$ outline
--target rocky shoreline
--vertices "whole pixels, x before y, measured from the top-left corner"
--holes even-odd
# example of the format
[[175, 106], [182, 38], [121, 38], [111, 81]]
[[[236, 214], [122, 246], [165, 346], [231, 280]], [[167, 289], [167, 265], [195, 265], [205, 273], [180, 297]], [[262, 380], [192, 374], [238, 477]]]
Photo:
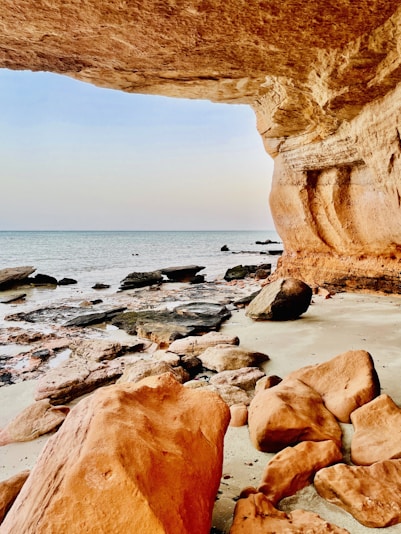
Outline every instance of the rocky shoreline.
[[[365, 451], [373, 447], [373, 433], [362, 439], [357, 436], [367, 434], [354, 417], [355, 435], [349, 417], [370, 406], [385, 413], [392, 411], [396, 426], [401, 399], [390, 368], [401, 364], [392, 350], [383, 356], [383, 349], [369, 330], [366, 311], [376, 320], [382, 305], [390, 317], [397, 317], [399, 299], [393, 298], [340, 294], [328, 299], [329, 294], [313, 295], [313, 305], [304, 310], [301, 318], [284, 321], [254, 321], [242, 301], [260, 290], [263, 282], [253, 277], [248, 279], [194, 284], [176, 282], [129, 290], [106, 296], [107, 303], [78, 302], [10, 313], [10, 327], [0, 329], [0, 349], [9, 353], [2, 356], [2, 364], [8, 365], [8, 384], [0, 388], [0, 397], [19, 387], [32, 391], [31, 401], [12, 417], [12, 408], [1, 419], [0, 443], [6, 454], [27, 449], [26, 439], [47, 440], [48, 433], [59, 427], [73, 405], [84, 395], [90, 400], [105, 385], [116, 382], [122, 392], [142, 382], [152, 388], [162, 387], [155, 376], [174, 376], [173, 382], [196, 395], [216, 394], [230, 410], [230, 427], [224, 415], [222, 426], [224, 441], [218, 447], [223, 463], [220, 481], [218, 462], [210, 489], [219, 481], [220, 486], [213, 509], [212, 533], [258, 532], [259, 526], [265, 532], [309, 532], [313, 524], [314, 532], [368, 532], [372, 526], [385, 527], [395, 519], [378, 519], [377, 507], [370, 506], [368, 521], [350, 509], [359, 522], [336, 506], [335, 514], [310, 484], [316, 472], [317, 487], [323, 496], [327, 483], [322, 475], [331, 463], [350, 467]], [[274, 396], [285, 392], [289, 387], [290, 412], [309, 413], [299, 429], [300, 443], [289, 430], [299, 424], [288, 420], [282, 411], [270, 417], [266, 450], [265, 437], [259, 438], [260, 414], [266, 417], [266, 408], [257, 411], [257, 405], [266, 394], [270, 399], [263, 406], [275, 406]], [[393, 440], [390, 433], [386, 440], [390, 446], [378, 456], [371, 456], [359, 476], [369, 481], [369, 462], [388, 462], [397, 471], [397, 436]], [[68, 326], [70, 307], [78, 317], [118, 309], [118, 314], [107, 317], [108, 322]], [[179, 330], [171, 321], [171, 312], [178, 308], [177, 314], [193, 323], [202, 315], [210, 332]], [[322, 413], [317, 426], [319, 437], [307, 437], [306, 430], [311, 428], [311, 416], [317, 412], [319, 401], [335, 415], [324, 415], [331, 430], [322, 434]], [[27, 517], [19, 505], [4, 524], [7, 533], [18, 517]], [[134, 313], [136, 326], [132, 330], [118, 317]], [[4, 480], [18, 471], [5, 465], [0, 467]], [[271, 426], [273, 417], [278, 417], [288, 436]], [[155, 311], [151, 318], [142, 316], [138, 327], [138, 311]], [[375, 486], [376, 494], [368, 498], [385, 502], [385, 498]], [[357, 328], [361, 346], [356, 347], [352, 337]], [[260, 525], [260, 512], [273, 523]], [[253, 530], [246, 530], [242, 518], [246, 516]], [[31, 477], [24, 496], [33, 491]], [[307, 410], [296, 399], [308, 399]], [[346, 416], [343, 408], [332, 408], [347, 401]], [[396, 532], [401, 527], [387, 526], [387, 532]], [[307, 369], [309, 364], [319, 364], [316, 371]], [[297, 467], [295, 472], [288, 471], [289, 462]], [[347, 396], [340, 393], [345, 379]], [[21, 345], [29, 350], [13, 354]], [[168, 320], [160, 324], [160, 311]], [[293, 506], [307, 511], [293, 513]], [[68, 437], [59, 430], [54, 436]], [[320, 450], [314, 443], [327, 444]], [[379, 358], [372, 353], [379, 346]], [[163, 382], [165, 394], [171, 388]], [[45, 479], [49, 481], [50, 473], [44, 472]], [[220, 321], [209, 323], [212, 316]], [[343, 335], [337, 336], [337, 325]], [[374, 347], [363, 346], [369, 341]], [[384, 435], [385, 426], [378, 431]], [[102, 312], [94, 311], [100, 305]]]

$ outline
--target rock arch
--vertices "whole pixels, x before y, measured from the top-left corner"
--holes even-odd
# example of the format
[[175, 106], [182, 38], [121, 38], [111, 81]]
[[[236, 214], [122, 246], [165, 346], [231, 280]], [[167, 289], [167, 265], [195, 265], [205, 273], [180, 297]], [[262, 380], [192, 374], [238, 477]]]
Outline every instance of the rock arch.
[[4, 0], [0, 16], [0, 68], [40, 70], [60, 73], [88, 82], [125, 91], [250, 104], [255, 111], [259, 130], [267, 150], [275, 159], [275, 171], [270, 202], [276, 225], [286, 247], [277, 273], [297, 276], [310, 283], [400, 293], [401, 249], [400, 106], [401, 96], [401, 0], [314, 0], [282, 2], [278, 0], [228, 0], [221, 2], [214, 0], [107, 0], [103, 2], [71, 0]]

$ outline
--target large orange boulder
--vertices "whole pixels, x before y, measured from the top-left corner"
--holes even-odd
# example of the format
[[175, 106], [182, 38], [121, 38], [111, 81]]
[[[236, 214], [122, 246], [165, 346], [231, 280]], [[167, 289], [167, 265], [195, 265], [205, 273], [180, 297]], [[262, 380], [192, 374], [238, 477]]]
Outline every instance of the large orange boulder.
[[341, 354], [324, 363], [302, 368], [288, 375], [302, 381], [317, 391], [321, 395], [326, 406], [340, 421], [346, 423], [350, 423], [350, 415], [353, 411], [374, 398], [380, 394], [380, 384], [371, 355], [366, 350], [352, 350]]
[[322, 468], [341, 461], [343, 458], [340, 448], [332, 441], [324, 441], [320, 442], [304, 441], [293, 447], [288, 447], [281, 451], [270, 460], [265, 469], [262, 478], [258, 491], [262, 493], [274, 504], [278, 503], [282, 498], [293, 495], [301, 489], [312, 483], [315, 473]]
[[222, 472], [223, 440], [229, 421], [229, 408], [215, 393], [198, 391], [185, 388], [168, 373], [160, 376], [147, 378], [137, 384], [129, 383], [102, 388], [80, 402], [69, 414], [59, 432], [49, 440], [25, 485], [6, 518], [2, 529], [2, 533], [27, 532], [61, 534], [97, 534], [101, 532], [137, 532], [143, 534], [206, 534], [210, 532], [212, 511]]
[[388, 395], [384, 394], [352, 413], [351, 418], [355, 431], [351, 443], [351, 458], [353, 463], [360, 465], [370, 465], [375, 462], [395, 458], [401, 458], [401, 410]]
[[338, 464], [321, 470], [316, 474], [314, 483], [316, 489], [320, 495], [331, 503], [337, 505], [353, 515], [355, 519], [367, 527], [380, 528], [396, 524], [401, 522], [401, 460], [389, 460], [378, 462], [370, 466], [351, 466], [343, 464]]
[[307, 385], [296, 379], [285, 379], [279, 384], [270, 389], [260, 390], [253, 399], [249, 407], [248, 422], [250, 437], [253, 444], [257, 449], [266, 452], [276, 452], [288, 446], [303, 441], [317, 441], [332, 440], [340, 447], [342, 431], [335, 418], [324, 405], [321, 396]]
[[236, 505], [234, 513], [234, 520], [229, 534], [331, 534], [349, 534], [347, 530], [341, 528], [334, 525], [330, 524], [316, 514], [308, 511], [300, 510], [295, 510], [287, 514], [275, 508], [271, 502], [261, 493], [255, 493], [239, 500]]

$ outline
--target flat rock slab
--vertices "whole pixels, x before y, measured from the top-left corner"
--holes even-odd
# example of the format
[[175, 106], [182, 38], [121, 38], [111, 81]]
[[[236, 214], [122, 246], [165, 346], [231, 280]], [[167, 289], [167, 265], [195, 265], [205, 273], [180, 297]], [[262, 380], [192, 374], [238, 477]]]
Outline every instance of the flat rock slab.
[[161, 273], [167, 276], [170, 281], [179, 282], [191, 282], [199, 271], [200, 271], [206, 268], [204, 266], [192, 265], [184, 266], [170, 267], [161, 269]]
[[23, 299], [26, 297], [26, 293], [24, 293], [20, 292], [22, 293], [17, 293], [0, 299], [0, 303], [5, 304], [11, 303], [21, 299]]
[[229, 534], [342, 534], [350, 534], [347, 530], [338, 527], [327, 522], [316, 514], [308, 511], [300, 510], [294, 510], [288, 514], [284, 512], [277, 510], [269, 500], [261, 493], [254, 493], [245, 498], [239, 499], [236, 505], [234, 513], [234, 520]]
[[5, 319], [12, 321], [25, 321], [31, 323], [51, 323], [60, 324], [64, 326], [87, 326], [111, 320], [116, 315], [124, 311], [127, 308], [123, 307], [100, 310], [92, 313], [90, 312], [82, 313], [82, 308], [77, 306], [59, 306], [57, 307], [46, 307], [34, 310], [30, 312], [22, 312], [6, 316]]
[[401, 460], [387, 460], [382, 462], [378, 462], [370, 466], [350, 466], [343, 464], [338, 464], [321, 470], [316, 474], [314, 484], [320, 496], [350, 513], [355, 519], [365, 526], [373, 528], [381, 528], [401, 523]]
[[294, 445], [302, 441], [319, 441], [332, 440], [341, 448], [341, 428], [332, 414], [326, 408], [320, 395], [307, 385], [296, 379], [285, 379], [279, 384], [269, 389], [260, 390], [250, 404], [248, 419], [249, 432], [252, 443], [259, 450], [266, 452], [277, 452], [289, 445]]
[[171, 373], [178, 382], [183, 383], [189, 380], [189, 376], [182, 367], [175, 368], [166, 362], [162, 361], [145, 361], [141, 360], [141, 361], [131, 363], [125, 367], [124, 372], [117, 382], [117, 383], [132, 382], [138, 382], [144, 378], [151, 376], [156, 376], [165, 373]]
[[332, 440], [318, 442], [308, 441], [302, 442], [293, 447], [287, 447], [275, 455], [269, 462], [264, 470], [258, 491], [264, 494], [275, 506], [282, 498], [293, 495], [301, 489], [312, 483], [315, 473], [323, 468], [342, 461], [343, 456], [339, 447]]
[[388, 395], [383, 394], [357, 410], [351, 414], [351, 420], [354, 426], [355, 431], [351, 443], [351, 456], [352, 462], [358, 465], [370, 465], [378, 461], [396, 458], [401, 458], [401, 410]]
[[211, 330], [217, 330], [223, 322], [231, 316], [231, 312], [224, 306], [211, 303], [190, 303], [192, 304], [182, 305], [177, 307], [173, 310], [148, 310], [136, 312], [127, 312], [120, 314], [112, 319], [112, 324], [123, 329], [129, 334], [147, 338], [163, 346], [168, 345], [176, 339], [197, 334], [203, 334]]
[[350, 423], [350, 414], [359, 407], [369, 402], [380, 394], [380, 384], [372, 357], [366, 350], [355, 350], [343, 353], [326, 362], [300, 369], [290, 374], [289, 377], [297, 378], [317, 391], [322, 397], [326, 407], [342, 422]]
[[197, 356], [210, 347], [222, 344], [233, 345], [239, 345], [240, 342], [238, 336], [231, 336], [216, 332], [210, 332], [201, 336], [190, 336], [176, 340], [170, 345], [168, 350], [181, 356]]
[[210, 532], [213, 506], [222, 474], [224, 436], [229, 422], [229, 409], [217, 394], [186, 389], [168, 374], [147, 378], [137, 384], [121, 384], [101, 389], [78, 403], [72, 410], [60, 430], [46, 444], [31, 474], [9, 512], [2, 526], [5, 532], [65, 532], [68, 524], [68, 534], [97, 533], [104, 532], [154, 534], [176, 533], [185, 534], [206, 534]]
[[59, 427], [63, 422], [70, 410], [67, 406], [55, 406], [51, 405], [49, 399], [43, 399], [32, 404], [27, 407], [0, 432], [0, 446], [16, 442], [21, 442], [33, 440]]
[[3, 289], [17, 285], [22, 282], [31, 274], [37, 269], [31, 266], [20, 266], [22, 267], [17, 267], [0, 269], [0, 288]]
[[246, 311], [246, 315], [255, 320], [294, 320], [307, 311], [312, 299], [312, 289], [302, 281], [294, 278], [280, 278], [264, 287], [260, 293], [251, 301]]
[[238, 346], [222, 344], [210, 347], [198, 356], [201, 361], [203, 366], [208, 369], [219, 372], [230, 370], [235, 370], [247, 367], [255, 367], [269, 360], [269, 356], [260, 352], [250, 351]]

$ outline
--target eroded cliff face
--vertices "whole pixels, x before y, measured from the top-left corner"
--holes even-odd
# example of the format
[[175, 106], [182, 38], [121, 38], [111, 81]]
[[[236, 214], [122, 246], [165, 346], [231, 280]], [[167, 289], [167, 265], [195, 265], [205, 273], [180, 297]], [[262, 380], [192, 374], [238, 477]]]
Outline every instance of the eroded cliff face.
[[242, 0], [141, 0], [86, 0], [22, 0], [18, 2], [4, 0], [0, 14], [0, 67], [57, 72], [99, 85], [126, 91], [250, 104], [256, 112], [258, 128], [267, 150], [275, 159], [275, 171], [270, 202], [277, 229], [284, 241], [285, 251], [277, 274], [291, 274], [311, 283], [400, 292], [401, 250], [401, 190], [400, 165], [401, 143], [400, 108], [401, 96], [401, 0], [293, 0], [289, 2], [270, 0], [246, 2]]

